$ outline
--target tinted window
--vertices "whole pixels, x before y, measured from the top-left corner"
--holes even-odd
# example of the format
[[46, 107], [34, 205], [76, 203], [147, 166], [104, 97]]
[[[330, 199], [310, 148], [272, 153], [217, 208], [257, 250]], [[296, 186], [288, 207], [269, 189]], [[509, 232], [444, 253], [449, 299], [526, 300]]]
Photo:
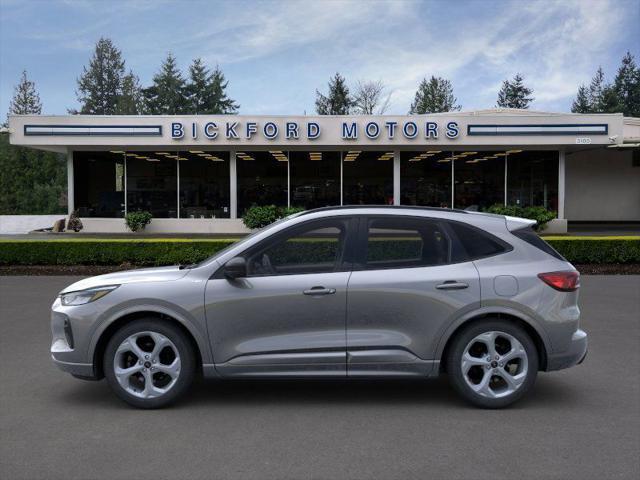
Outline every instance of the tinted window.
[[249, 276], [280, 275], [335, 272], [341, 266], [347, 227], [347, 220], [327, 220], [310, 224], [296, 229], [281, 237], [267, 246], [249, 254], [247, 260]]
[[541, 238], [539, 237], [537, 233], [530, 228], [525, 228], [520, 230], [512, 231], [513, 235], [548, 254], [562, 261], [566, 261], [567, 260]]
[[382, 218], [380, 219], [370, 219], [368, 223], [366, 262], [366, 269], [406, 268], [439, 265], [448, 263], [451, 242], [441, 227], [439, 223], [430, 220], [415, 218]]
[[[468, 259], [471, 260], [491, 256], [507, 251], [509, 246], [491, 235], [477, 228], [457, 222], [450, 222], [449, 224], [457, 237]], [[459, 253], [456, 257], [460, 257]]]

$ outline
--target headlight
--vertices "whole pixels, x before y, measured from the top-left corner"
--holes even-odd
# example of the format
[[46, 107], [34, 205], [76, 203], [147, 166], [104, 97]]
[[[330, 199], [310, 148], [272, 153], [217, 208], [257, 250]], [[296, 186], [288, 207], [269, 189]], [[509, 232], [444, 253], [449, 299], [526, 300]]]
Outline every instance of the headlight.
[[61, 303], [65, 306], [74, 306], [86, 304], [98, 300], [117, 288], [119, 285], [110, 285], [112, 286], [97, 287], [84, 290], [60, 294]]

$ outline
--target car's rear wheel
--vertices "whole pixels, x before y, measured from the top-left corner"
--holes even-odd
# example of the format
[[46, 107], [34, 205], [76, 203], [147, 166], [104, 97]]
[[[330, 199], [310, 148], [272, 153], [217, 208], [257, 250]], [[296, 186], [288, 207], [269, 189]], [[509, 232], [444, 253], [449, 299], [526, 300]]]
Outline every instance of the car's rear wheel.
[[453, 387], [468, 401], [477, 406], [485, 408], [502, 408], [518, 400], [533, 387], [538, 372], [538, 354], [534, 343], [525, 330], [511, 322], [497, 319], [493, 320], [488, 319], [473, 324], [463, 330], [454, 338], [446, 359], [446, 367]]
[[179, 398], [192, 383], [195, 370], [195, 355], [189, 340], [180, 328], [164, 320], [150, 318], [137, 320], [126, 325], [116, 332], [109, 341], [105, 350], [103, 366], [106, 378], [112, 390], [124, 401], [138, 408], [157, 408], [165, 406]]

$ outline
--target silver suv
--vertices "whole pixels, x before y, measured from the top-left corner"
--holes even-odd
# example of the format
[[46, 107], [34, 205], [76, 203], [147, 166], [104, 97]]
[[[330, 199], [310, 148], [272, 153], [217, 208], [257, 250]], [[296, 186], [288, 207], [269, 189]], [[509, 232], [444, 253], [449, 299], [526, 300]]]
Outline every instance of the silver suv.
[[105, 377], [116, 395], [133, 406], [145, 408], [163, 407], [185, 393], [196, 374], [219, 378], [294, 378], [431, 377], [446, 372], [456, 390], [466, 399], [479, 407], [501, 408], [517, 400], [533, 387], [538, 372], [567, 368], [583, 361], [587, 350], [587, 334], [579, 328], [578, 288], [580, 276], [573, 266], [534, 233], [530, 220], [469, 212], [411, 207], [334, 207], [303, 212], [262, 229], [199, 264], [136, 270], [87, 278], [65, 288], [52, 306], [52, 359], [61, 369], [86, 380]]

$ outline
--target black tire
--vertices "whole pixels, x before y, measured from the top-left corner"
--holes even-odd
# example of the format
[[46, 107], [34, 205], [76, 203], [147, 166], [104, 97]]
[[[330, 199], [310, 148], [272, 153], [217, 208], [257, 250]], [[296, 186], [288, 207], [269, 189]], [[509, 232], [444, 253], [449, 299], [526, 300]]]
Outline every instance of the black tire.
[[[130, 405], [138, 408], [147, 409], [162, 408], [174, 402], [187, 391], [194, 379], [196, 367], [196, 356], [190, 340], [180, 328], [171, 322], [152, 317], [136, 320], [127, 324], [117, 331], [111, 338], [106, 347], [103, 359], [103, 365], [105, 376], [110, 387], [116, 395]], [[140, 398], [126, 391], [117, 380], [114, 370], [114, 361], [117, 349], [127, 338], [136, 333], [146, 331], [155, 332], [165, 336], [174, 344], [180, 357], [180, 371], [174, 384], [166, 393], [154, 398]]]
[[[536, 346], [527, 332], [517, 324], [503, 320], [490, 318], [472, 324], [457, 333], [451, 344], [446, 357], [446, 370], [453, 388], [467, 401], [478, 407], [492, 409], [503, 408], [519, 400], [532, 388], [535, 382], [539, 365], [539, 358]], [[520, 342], [526, 353], [528, 364], [527, 371], [524, 381], [514, 392], [502, 397], [496, 398], [487, 397], [473, 391], [465, 379], [462, 369], [462, 357], [467, 346], [472, 340], [483, 333], [492, 331], [503, 332], [514, 337]], [[489, 371], [491, 367], [482, 367]]]

